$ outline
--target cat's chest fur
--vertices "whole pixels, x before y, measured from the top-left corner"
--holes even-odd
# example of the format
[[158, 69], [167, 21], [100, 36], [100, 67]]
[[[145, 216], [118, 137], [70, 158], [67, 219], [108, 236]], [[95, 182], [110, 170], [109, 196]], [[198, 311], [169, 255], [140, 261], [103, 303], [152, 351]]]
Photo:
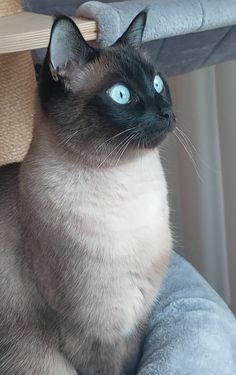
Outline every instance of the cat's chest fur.
[[[171, 242], [169, 227], [166, 183], [158, 155], [151, 151], [142, 158], [115, 168], [99, 169], [81, 169], [76, 172], [68, 166], [62, 165], [54, 168], [54, 164], [47, 164], [47, 170], [36, 171], [35, 175], [39, 180], [32, 180], [30, 184], [32, 193], [26, 189], [27, 199], [35, 200], [33, 206], [42, 208], [35, 211], [35, 223], [32, 227], [37, 228], [37, 240], [40, 248], [33, 254], [38, 283], [50, 305], [73, 323], [86, 324], [87, 334], [97, 332], [98, 336], [110, 337], [113, 331], [125, 336], [130, 334], [135, 327], [148, 313], [167, 263]], [[43, 186], [47, 186], [42, 196]], [[50, 254], [45, 263], [46, 254]], [[45, 290], [45, 279], [48, 285]]]

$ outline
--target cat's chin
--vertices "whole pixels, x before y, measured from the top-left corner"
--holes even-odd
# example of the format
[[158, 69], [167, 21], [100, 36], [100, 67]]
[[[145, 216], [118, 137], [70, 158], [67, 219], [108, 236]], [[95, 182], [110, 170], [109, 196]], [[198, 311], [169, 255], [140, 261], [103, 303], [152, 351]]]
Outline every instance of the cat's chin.
[[[174, 114], [172, 114], [172, 118], [161, 126], [159, 124], [159, 130], [155, 125], [150, 128], [146, 129], [142, 129], [142, 131], [138, 140], [138, 144], [140, 148], [147, 149], [152, 149], [157, 147], [165, 140], [166, 136], [174, 130], [175, 126], [175, 119]], [[135, 141], [136, 145], [137, 143], [137, 138]]]
[[165, 133], [159, 136], [154, 139], [146, 140], [144, 140], [142, 147], [148, 149], [152, 149], [158, 147], [165, 139], [167, 135], [167, 133]]
[[[168, 133], [168, 131], [157, 136], [148, 138], [146, 137], [140, 140], [138, 144], [138, 148], [141, 149], [146, 150], [150, 149], [150, 150], [155, 148], [159, 146], [165, 139]], [[135, 144], [135, 149], [137, 146], [137, 144]]]

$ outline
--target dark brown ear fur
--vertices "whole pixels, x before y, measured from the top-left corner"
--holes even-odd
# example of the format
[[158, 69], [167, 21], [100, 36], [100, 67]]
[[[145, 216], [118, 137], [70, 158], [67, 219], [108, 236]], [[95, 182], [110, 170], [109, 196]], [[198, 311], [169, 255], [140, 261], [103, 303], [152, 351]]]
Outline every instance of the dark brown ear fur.
[[115, 45], [120, 44], [131, 46], [135, 48], [139, 48], [141, 45], [143, 34], [145, 28], [147, 17], [147, 9], [145, 9], [136, 16], [122, 36], [116, 41]]
[[96, 54], [96, 49], [88, 45], [77, 26], [71, 18], [65, 16], [61, 16], [55, 19], [51, 32], [49, 44], [44, 62], [41, 70], [39, 88], [39, 94], [42, 106], [44, 110], [48, 111], [48, 105], [52, 97], [58, 98], [63, 97], [65, 93], [71, 89], [71, 83], [77, 73], [86, 63], [94, 58]]
[[69, 78], [71, 70], [79, 65], [85, 64], [93, 52], [93, 49], [87, 43], [84, 39], [80, 31], [77, 26], [72, 19], [64, 16], [59, 16], [55, 21], [52, 28], [51, 33], [49, 45], [47, 54], [47, 58], [52, 75], [57, 82], [60, 76], [61, 79]]

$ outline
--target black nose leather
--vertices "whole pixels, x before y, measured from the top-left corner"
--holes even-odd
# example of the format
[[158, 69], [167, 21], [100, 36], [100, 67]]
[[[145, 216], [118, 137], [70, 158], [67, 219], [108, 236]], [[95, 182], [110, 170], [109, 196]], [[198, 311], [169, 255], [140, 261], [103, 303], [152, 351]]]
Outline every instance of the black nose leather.
[[167, 120], [171, 119], [170, 118], [170, 111], [167, 109], [163, 109], [161, 112], [161, 116], [162, 116]]

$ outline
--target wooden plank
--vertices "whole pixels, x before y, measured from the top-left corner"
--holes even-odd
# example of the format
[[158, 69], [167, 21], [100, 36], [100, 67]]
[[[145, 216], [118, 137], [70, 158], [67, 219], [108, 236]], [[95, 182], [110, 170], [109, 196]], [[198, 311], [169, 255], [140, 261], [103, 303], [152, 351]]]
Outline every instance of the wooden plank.
[[[40, 14], [25, 12], [23, 12], [18, 14], [10, 16], [0, 17], [0, 54], [22, 51], [46, 47], [48, 44], [53, 19], [52, 17]], [[95, 21], [79, 18], [73, 18], [80, 30], [86, 40], [92, 40], [96, 39], [97, 26]]]

